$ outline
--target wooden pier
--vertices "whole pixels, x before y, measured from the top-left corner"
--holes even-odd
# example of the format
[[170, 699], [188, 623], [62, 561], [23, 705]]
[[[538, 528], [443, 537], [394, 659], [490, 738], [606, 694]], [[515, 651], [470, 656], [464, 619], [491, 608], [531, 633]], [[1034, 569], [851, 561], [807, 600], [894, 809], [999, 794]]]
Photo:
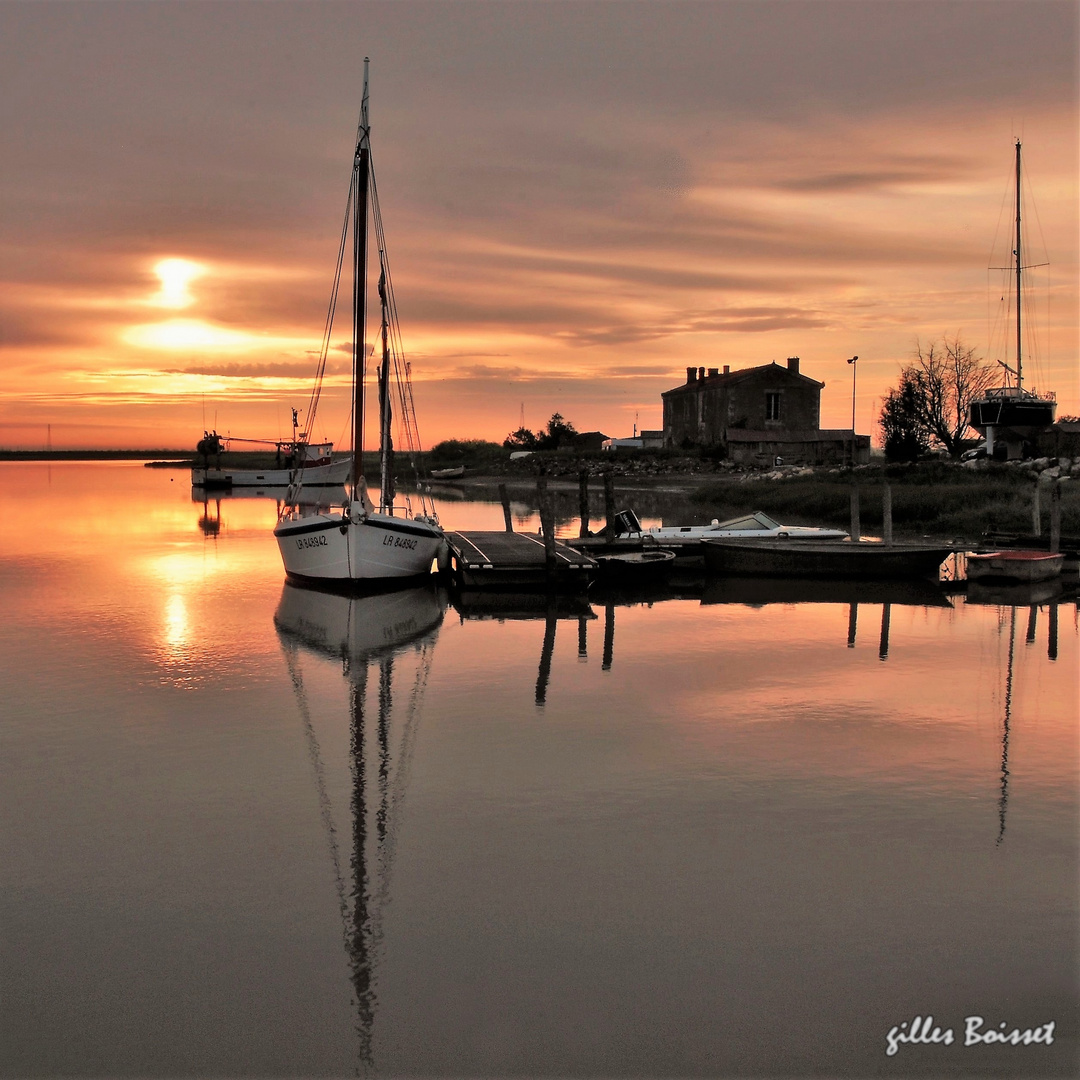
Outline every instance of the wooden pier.
[[593, 559], [555, 539], [545, 546], [544, 537], [535, 534], [501, 531], [446, 532], [450, 555], [450, 572], [460, 587], [524, 587], [529, 588], [586, 589], [596, 566]]

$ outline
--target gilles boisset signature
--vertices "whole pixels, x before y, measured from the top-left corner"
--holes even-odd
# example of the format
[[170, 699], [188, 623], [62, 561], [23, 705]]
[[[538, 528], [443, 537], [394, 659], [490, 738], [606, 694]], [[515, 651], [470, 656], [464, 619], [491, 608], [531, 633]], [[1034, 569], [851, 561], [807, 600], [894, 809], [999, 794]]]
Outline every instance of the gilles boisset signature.
[[[1050, 1046], [1053, 1042], [1053, 1033], [1056, 1022], [1052, 1021], [1035, 1028], [1018, 1029], [1014, 1027], [1010, 1031], [1006, 1022], [1002, 1021], [996, 1028], [992, 1026], [984, 1029], [984, 1018], [979, 1016], [968, 1016], [964, 1022], [964, 1046], [993, 1044], [1024, 1045], [1040, 1044]], [[931, 1044], [952, 1045], [956, 1040], [952, 1028], [943, 1028], [934, 1025], [933, 1016], [916, 1016], [910, 1023], [906, 1021], [890, 1030], [886, 1037], [886, 1055], [891, 1056], [896, 1054], [900, 1044]]]

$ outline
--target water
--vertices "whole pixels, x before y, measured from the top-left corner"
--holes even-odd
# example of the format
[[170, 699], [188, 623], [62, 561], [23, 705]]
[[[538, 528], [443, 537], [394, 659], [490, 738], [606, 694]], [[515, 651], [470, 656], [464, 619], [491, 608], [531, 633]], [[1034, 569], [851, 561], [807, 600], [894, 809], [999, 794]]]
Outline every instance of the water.
[[[1077, 611], [1074, 603], [1034, 609], [976, 605], [785, 603], [719, 589], [654, 603], [566, 606], [553, 617], [461, 617], [434, 589], [354, 602], [286, 587], [272, 535], [274, 503], [250, 498], [193, 504], [184, 472], [122, 464], [0, 465], [0, 693], [4, 887], [0, 896], [0, 1073], [6, 1076], [427, 1075], [431, 1076], [1072, 1075], [1077, 1067]], [[1053, 1046], [963, 1045], [966, 1016], [1021, 1029], [1056, 1022]], [[930, 1014], [954, 1044], [886, 1046], [890, 1029]], [[502, 527], [501, 507], [457, 502], [439, 507], [449, 527]]]

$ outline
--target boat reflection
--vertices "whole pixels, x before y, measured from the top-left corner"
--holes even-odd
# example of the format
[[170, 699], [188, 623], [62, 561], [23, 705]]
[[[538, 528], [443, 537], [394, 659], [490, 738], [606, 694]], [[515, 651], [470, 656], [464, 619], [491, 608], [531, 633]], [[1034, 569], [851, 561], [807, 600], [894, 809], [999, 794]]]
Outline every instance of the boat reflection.
[[[191, 487], [191, 502], [203, 507], [198, 523], [200, 529], [206, 537], [216, 537], [220, 534], [222, 522], [221, 511], [223, 502], [233, 500], [274, 500], [278, 514], [288, 500], [288, 487], [249, 488], [241, 487], [232, 490], [210, 489], [195, 486]], [[344, 486], [333, 487], [314, 487], [302, 489], [299, 505], [307, 512], [313, 513], [325, 511], [342, 503], [347, 496]]]
[[[375, 966], [395, 847], [395, 811], [403, 796], [434, 646], [447, 605], [443, 591], [427, 586], [363, 596], [351, 596], [311, 590], [285, 583], [274, 619], [304, 726], [318, 793], [319, 805], [333, 867], [357, 1013], [358, 1056], [362, 1071], [369, 1071], [373, 1063], [373, 1031], [376, 1005]], [[304, 685], [302, 661], [303, 654], [341, 665], [342, 674], [348, 681], [352, 840], [347, 889], [322, 752], [316, 735]], [[371, 668], [377, 669], [377, 716], [374, 732], [368, 730], [368, 685]], [[370, 760], [368, 745], [374, 733], [375, 761]]]

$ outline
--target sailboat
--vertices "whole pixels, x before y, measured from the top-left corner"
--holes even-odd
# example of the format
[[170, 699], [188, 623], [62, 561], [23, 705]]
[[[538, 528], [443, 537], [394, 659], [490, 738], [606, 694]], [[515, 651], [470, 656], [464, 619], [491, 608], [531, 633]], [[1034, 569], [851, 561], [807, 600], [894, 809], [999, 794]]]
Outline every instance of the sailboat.
[[[353, 305], [353, 454], [346, 499], [338, 510], [309, 513], [295, 497], [288, 501], [274, 530], [288, 578], [295, 581], [327, 587], [374, 586], [399, 583], [428, 574], [444, 540], [437, 517], [424, 496], [419, 494], [420, 509], [415, 514], [409, 500], [396, 504], [393, 474], [392, 398], [397, 395], [401, 424], [411, 451], [419, 451], [409, 367], [403, 355], [371, 155], [368, 110], [368, 61], [365, 57], [361, 114], [356, 139], [351, 182], [315, 393], [307, 414], [309, 431], [313, 427], [348, 234], [352, 235]], [[363, 471], [367, 286], [369, 231], [375, 238], [379, 263], [378, 293], [381, 311], [381, 362], [378, 369], [380, 485], [378, 506], [370, 499]]]
[[[969, 424], [986, 438], [986, 457], [1018, 458], [1024, 456], [1024, 444], [1040, 431], [1053, 424], [1056, 412], [1056, 399], [1053, 393], [1041, 394], [1024, 388], [1022, 361], [1022, 270], [1031, 268], [1023, 266], [1021, 224], [1021, 142], [1017, 140], [1015, 150], [1015, 245], [1012, 269], [1015, 275], [1016, 320], [1015, 324], [1016, 346], [1015, 369], [1003, 361], [998, 361], [1006, 370], [1005, 385], [987, 390], [984, 395], [971, 403], [969, 410]], [[1000, 444], [996, 456], [994, 447]]]

